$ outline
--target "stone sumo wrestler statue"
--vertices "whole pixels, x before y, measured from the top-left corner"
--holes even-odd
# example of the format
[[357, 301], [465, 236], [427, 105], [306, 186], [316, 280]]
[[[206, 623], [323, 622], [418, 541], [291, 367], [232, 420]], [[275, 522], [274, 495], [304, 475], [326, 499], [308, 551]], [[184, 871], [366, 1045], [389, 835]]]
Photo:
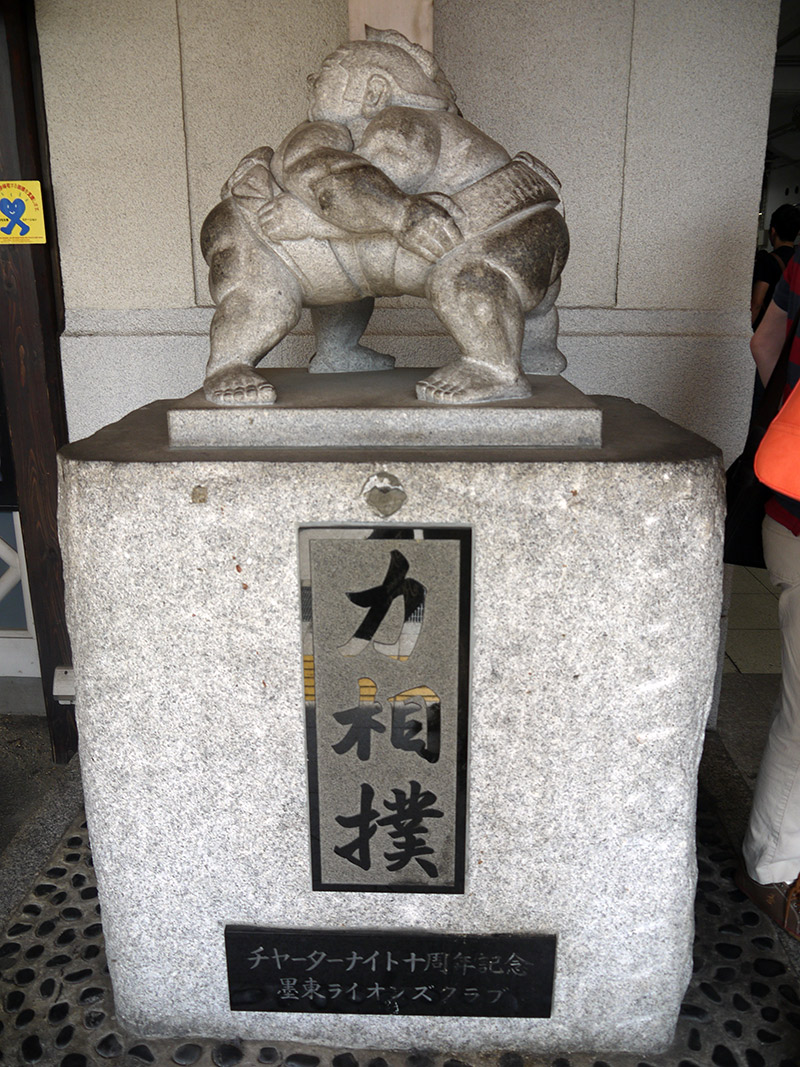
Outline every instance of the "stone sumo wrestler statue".
[[554, 305], [569, 244], [554, 174], [525, 152], [511, 160], [506, 150], [460, 116], [453, 91], [432, 55], [394, 31], [369, 31], [369, 39], [342, 45], [323, 62], [320, 73], [311, 79], [309, 120], [295, 128], [274, 152], [265, 146], [246, 156], [223, 188], [221, 202], [206, 218], [201, 237], [215, 308], [204, 388], [207, 399], [218, 405], [266, 405], [275, 401], [275, 391], [253, 368], [297, 323], [302, 307], [310, 307], [318, 343], [310, 371], [382, 370], [395, 361], [358, 344], [377, 296], [425, 296], [460, 348], [460, 356], [416, 385], [418, 398], [435, 403], [461, 404], [524, 397], [532, 392], [520, 362], [524, 335], [527, 369], [535, 373], [558, 374], [566, 364], [556, 347], [557, 315]]

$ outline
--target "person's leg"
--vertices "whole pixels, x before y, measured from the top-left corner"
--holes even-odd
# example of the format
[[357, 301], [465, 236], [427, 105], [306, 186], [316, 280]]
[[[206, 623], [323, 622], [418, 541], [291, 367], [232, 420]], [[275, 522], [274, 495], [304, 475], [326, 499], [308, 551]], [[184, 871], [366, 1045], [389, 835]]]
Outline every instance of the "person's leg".
[[394, 358], [386, 354], [379, 353], [359, 343], [362, 335], [367, 326], [374, 307], [374, 298], [368, 297], [354, 303], [315, 307], [310, 310], [316, 337], [316, 351], [309, 364], [309, 372], [320, 373], [388, 370], [394, 367]]
[[275, 391], [253, 368], [298, 322], [302, 305], [302, 294], [299, 283], [279, 257], [263, 244], [257, 243], [231, 201], [227, 200], [218, 205], [204, 223], [202, 236], [203, 252], [209, 266], [209, 287], [216, 306], [210, 333], [211, 354], [207, 364], [204, 388], [207, 399], [218, 405], [261, 405], [275, 402]]
[[771, 579], [781, 590], [779, 607], [782, 653], [782, 679], [779, 705], [771, 725], [757, 780], [750, 821], [744, 845], [745, 858], [750, 876], [762, 883], [793, 882], [800, 873], [800, 540], [782, 525], [767, 516], [763, 529], [765, 558]]
[[522, 370], [521, 355], [526, 315], [543, 304], [540, 322], [530, 320], [531, 347], [538, 350], [538, 362], [551, 364], [558, 359], [555, 328], [558, 318], [552, 306], [558, 291], [556, 284], [567, 255], [569, 242], [564, 219], [555, 209], [548, 207], [509, 221], [469, 240], [442, 258], [430, 272], [426, 293], [436, 313], [459, 345], [461, 356], [416, 385], [418, 398], [444, 404], [527, 397], [533, 390]]
[[524, 325], [524, 314], [516, 288], [504, 272], [459, 249], [442, 260], [431, 273], [428, 294], [432, 307], [460, 348], [461, 354], [456, 360], [434, 372], [416, 386], [418, 399], [441, 403], [463, 403], [530, 396], [531, 388], [520, 367], [520, 354]]
[[555, 303], [561, 288], [560, 276], [548, 289], [542, 301], [526, 315], [521, 355], [522, 370], [527, 374], [544, 375], [560, 375], [566, 367], [567, 361], [558, 348], [559, 315]]
[[[772, 721], [756, 784], [749, 823], [743, 846], [743, 853], [749, 882], [776, 888], [774, 902], [785, 914], [787, 893], [782, 891], [798, 882], [800, 875], [800, 540], [782, 525], [767, 516], [763, 528], [764, 553], [771, 580], [781, 589], [779, 605], [782, 657], [782, 679], [779, 703]], [[759, 903], [757, 886], [741, 884], [742, 888]], [[794, 928], [789, 931], [798, 936], [798, 914], [795, 900], [792, 921]]]

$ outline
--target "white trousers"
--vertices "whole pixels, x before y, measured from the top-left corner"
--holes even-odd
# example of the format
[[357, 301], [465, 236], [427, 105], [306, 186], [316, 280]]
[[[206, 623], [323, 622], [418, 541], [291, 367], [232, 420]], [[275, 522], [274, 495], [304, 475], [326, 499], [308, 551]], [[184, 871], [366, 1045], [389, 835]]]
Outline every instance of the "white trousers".
[[768, 515], [762, 527], [765, 561], [773, 584], [780, 588], [779, 611], [782, 663], [782, 681], [780, 698], [771, 725], [756, 784], [748, 828], [743, 845], [745, 863], [750, 877], [762, 884], [780, 882], [792, 884], [800, 874], [800, 539]]

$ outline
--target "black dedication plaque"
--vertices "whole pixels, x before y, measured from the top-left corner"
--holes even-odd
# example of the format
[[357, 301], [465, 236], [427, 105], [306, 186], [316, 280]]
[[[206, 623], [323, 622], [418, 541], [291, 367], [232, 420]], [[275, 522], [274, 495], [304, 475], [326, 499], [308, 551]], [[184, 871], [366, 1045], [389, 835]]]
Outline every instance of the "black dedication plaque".
[[461, 935], [393, 933], [364, 931], [342, 932], [227, 926], [225, 932], [231, 1010], [270, 1012], [545, 1018], [551, 1015], [556, 935]]
[[464, 893], [472, 530], [468, 528], [380, 526], [301, 527], [299, 539], [307, 743], [312, 884], [314, 890]]

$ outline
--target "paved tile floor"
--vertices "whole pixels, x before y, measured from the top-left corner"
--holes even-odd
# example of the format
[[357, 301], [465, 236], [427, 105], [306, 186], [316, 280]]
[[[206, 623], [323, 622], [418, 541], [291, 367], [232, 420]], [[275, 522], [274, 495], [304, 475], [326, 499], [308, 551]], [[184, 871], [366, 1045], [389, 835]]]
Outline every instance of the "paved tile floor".
[[780, 646], [777, 609], [778, 591], [771, 583], [765, 570], [752, 568], [734, 567], [731, 599], [728, 616], [728, 628], [724, 669], [726, 673], [757, 674], [780, 674]]

